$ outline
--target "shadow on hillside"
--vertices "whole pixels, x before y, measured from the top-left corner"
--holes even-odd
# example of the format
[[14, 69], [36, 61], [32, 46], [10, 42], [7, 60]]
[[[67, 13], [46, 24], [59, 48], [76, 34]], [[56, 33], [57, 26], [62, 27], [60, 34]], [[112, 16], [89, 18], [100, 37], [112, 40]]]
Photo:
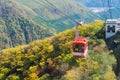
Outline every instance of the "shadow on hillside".
[[107, 46], [110, 51], [111, 49], [116, 59], [116, 63], [117, 61], [116, 65], [113, 65], [113, 69], [117, 77], [118, 75], [119, 77], [120, 69], [120, 32], [117, 33], [117, 34], [105, 40]]
[[120, 76], [119, 74], [120, 72], [120, 32], [119, 32], [115, 35], [110, 38], [106, 39], [105, 38], [105, 32], [103, 27], [102, 29], [98, 31], [95, 35], [97, 38], [98, 39], [104, 39], [104, 40], [106, 44], [107, 49], [111, 51], [112, 51], [112, 52], [114, 55], [116, 59], [116, 64], [112, 64], [114, 65], [112, 67], [114, 72], [116, 76]]
[[120, 32], [117, 33], [117, 34], [107, 39], [104, 39], [106, 43], [108, 49], [111, 50], [114, 55], [116, 59], [116, 64], [113, 65], [113, 70], [116, 76], [119, 76], [120, 70]]

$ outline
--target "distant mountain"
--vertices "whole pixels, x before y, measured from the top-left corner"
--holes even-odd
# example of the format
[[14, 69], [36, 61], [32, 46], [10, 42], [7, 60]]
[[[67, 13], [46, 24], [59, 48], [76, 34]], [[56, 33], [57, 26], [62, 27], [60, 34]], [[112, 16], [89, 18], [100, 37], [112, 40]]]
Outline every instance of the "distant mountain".
[[104, 20], [107, 19], [112, 18], [110, 17], [115, 18], [120, 18], [120, 14], [119, 16], [120, 12], [120, 7], [113, 7], [115, 8], [111, 9], [111, 15], [109, 11], [109, 10], [101, 12], [98, 12], [98, 13]]
[[[108, 0], [97, 0], [99, 1], [93, 0], [75, 0], [77, 1], [84, 4], [88, 7], [103, 7], [103, 5], [106, 7], [108, 7]], [[120, 3], [120, 0], [109, 0], [110, 2], [110, 6], [114, 7], [118, 7]]]
[[[108, 6], [108, 0], [98, 0], [99, 1], [93, 0], [75, 0], [77, 1], [84, 4], [85, 5], [91, 9], [92, 8], [96, 8], [96, 9], [98, 12], [97, 11], [98, 15], [99, 15], [103, 18], [100, 19], [104, 19], [104, 20], [108, 18], [112, 18], [110, 16], [109, 7], [108, 7], [110, 4], [110, 9], [112, 17], [113, 18], [120, 18], [119, 13], [120, 15], [120, 7], [119, 3], [120, 5], [120, 0], [109, 0], [110, 1]], [[101, 7], [102, 9], [103, 7], [102, 11], [99, 11]], [[107, 7], [107, 11], [106, 9]], [[103, 2], [102, 3], [102, 1], [103, 1]], [[104, 7], [105, 7], [105, 8], [104, 9]]]

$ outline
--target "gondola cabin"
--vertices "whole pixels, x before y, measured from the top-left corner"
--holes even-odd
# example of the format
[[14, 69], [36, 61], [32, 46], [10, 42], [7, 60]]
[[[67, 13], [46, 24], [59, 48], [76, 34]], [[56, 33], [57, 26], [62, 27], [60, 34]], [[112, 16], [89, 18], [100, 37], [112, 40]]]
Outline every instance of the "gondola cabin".
[[86, 38], [78, 38], [74, 40], [73, 43], [72, 48], [73, 46], [73, 57], [76, 58], [86, 58], [88, 50], [88, 39]]
[[113, 36], [119, 31], [120, 31], [120, 19], [107, 19], [106, 22], [106, 32], [105, 30], [106, 34], [106, 39], [107, 39]]

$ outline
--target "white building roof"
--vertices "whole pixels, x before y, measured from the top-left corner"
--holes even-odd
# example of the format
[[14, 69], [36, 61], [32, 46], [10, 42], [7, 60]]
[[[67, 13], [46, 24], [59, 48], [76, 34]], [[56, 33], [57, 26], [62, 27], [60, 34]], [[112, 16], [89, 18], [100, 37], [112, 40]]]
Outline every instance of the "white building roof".
[[108, 19], [107, 18], [106, 23], [117, 23], [118, 19]]

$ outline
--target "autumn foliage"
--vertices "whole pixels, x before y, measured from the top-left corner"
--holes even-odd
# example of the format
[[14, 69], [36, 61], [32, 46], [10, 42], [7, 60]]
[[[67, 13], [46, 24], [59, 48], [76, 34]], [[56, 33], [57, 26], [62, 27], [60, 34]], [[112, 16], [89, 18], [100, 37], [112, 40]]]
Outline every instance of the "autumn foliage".
[[30, 43], [26, 45], [18, 46], [14, 48], [11, 48], [3, 50], [0, 53], [0, 80], [54, 80], [58, 79], [63, 80], [114, 80], [115, 76], [112, 70], [111, 64], [115, 62], [115, 61], [114, 57], [111, 55], [109, 55], [109, 51], [106, 51], [106, 48], [104, 40], [103, 41], [104, 37], [103, 31], [104, 33], [104, 28], [103, 21], [95, 21], [89, 24], [84, 24], [83, 26], [79, 26], [79, 33], [81, 36], [85, 36], [90, 37], [89, 44], [89, 49], [88, 53], [89, 53], [86, 59], [77, 59], [73, 58], [73, 56], [71, 48], [72, 41], [74, 40], [74, 36], [75, 28], [71, 29], [72, 30], [67, 30], [58, 34], [54, 35], [53, 37], [47, 38], [43, 40], [38, 40]]

